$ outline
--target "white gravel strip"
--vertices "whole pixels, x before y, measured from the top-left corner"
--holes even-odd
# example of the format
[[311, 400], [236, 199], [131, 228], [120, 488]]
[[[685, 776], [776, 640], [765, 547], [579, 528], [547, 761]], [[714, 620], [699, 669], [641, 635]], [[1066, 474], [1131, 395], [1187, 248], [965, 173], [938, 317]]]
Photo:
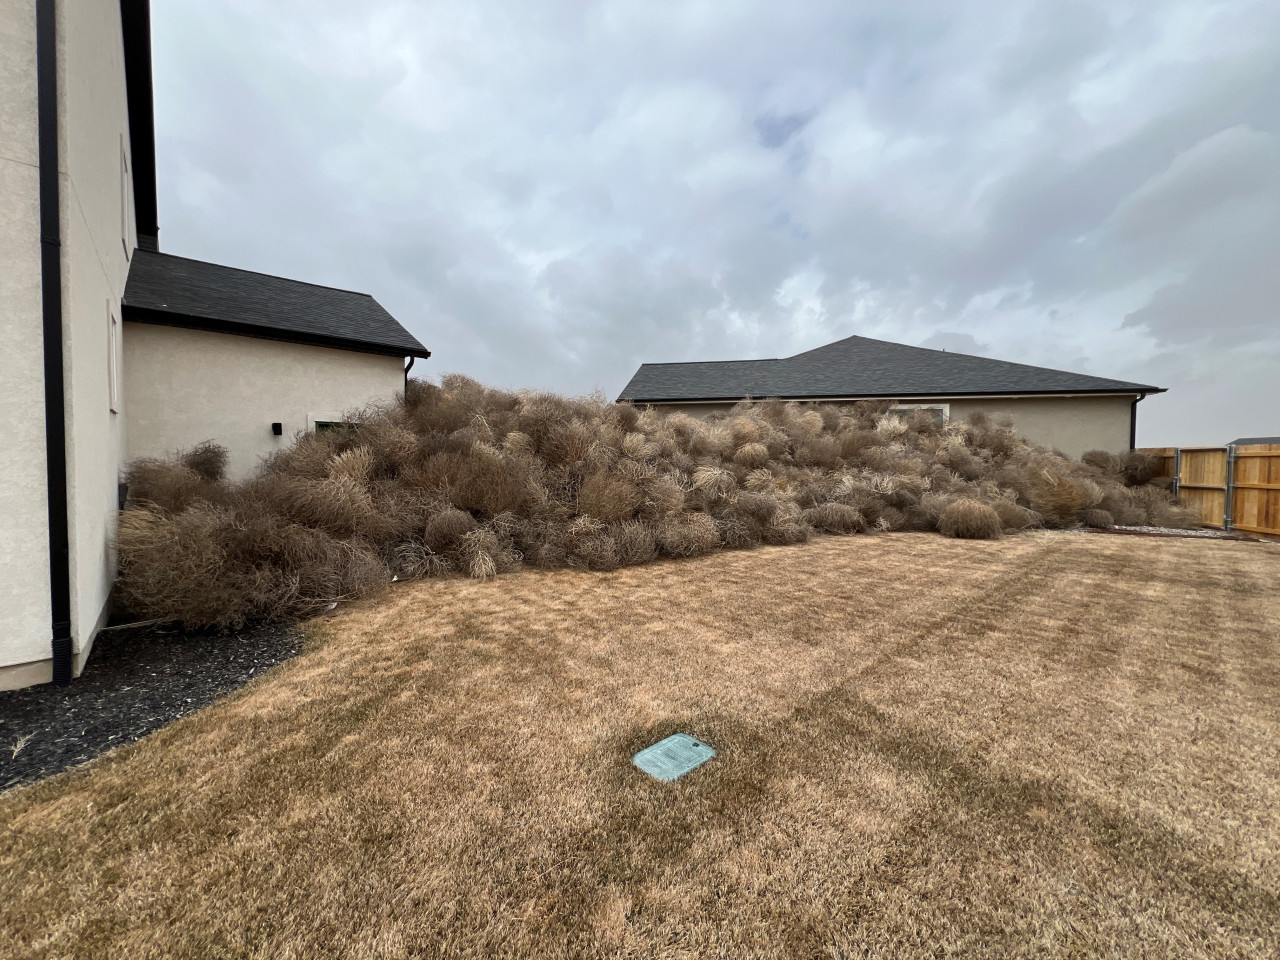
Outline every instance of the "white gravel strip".
[[1160, 534], [1166, 534], [1191, 537], [1218, 538], [1237, 537], [1238, 533], [1215, 529], [1198, 528], [1194, 529], [1171, 528], [1156, 526], [1125, 526], [1117, 525], [1111, 529], [1118, 530]]

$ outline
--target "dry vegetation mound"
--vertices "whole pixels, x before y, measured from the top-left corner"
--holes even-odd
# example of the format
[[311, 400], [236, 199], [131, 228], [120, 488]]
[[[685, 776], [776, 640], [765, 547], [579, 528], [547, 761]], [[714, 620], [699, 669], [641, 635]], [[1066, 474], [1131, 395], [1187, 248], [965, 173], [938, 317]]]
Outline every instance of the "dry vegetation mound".
[[458, 572], [483, 579], [527, 564], [602, 570], [718, 550], [803, 542], [813, 535], [907, 530], [983, 539], [1026, 528], [1121, 524], [1193, 525], [1164, 487], [1152, 483], [1153, 463], [1140, 454], [1089, 453], [1080, 462], [1022, 441], [1007, 426], [979, 417], [940, 426], [924, 413], [889, 414], [887, 401], [817, 406], [769, 400], [744, 404], [704, 420], [602, 401], [493, 390], [454, 374], [438, 385], [411, 380], [406, 396], [391, 406], [364, 412], [351, 429], [305, 435], [244, 483], [223, 481], [224, 452], [206, 444], [171, 461], [136, 461], [126, 474], [131, 496], [119, 527], [120, 596], [139, 617], [175, 617], [192, 626], [237, 626], [251, 620], [306, 613], [332, 601], [366, 594], [393, 580]]

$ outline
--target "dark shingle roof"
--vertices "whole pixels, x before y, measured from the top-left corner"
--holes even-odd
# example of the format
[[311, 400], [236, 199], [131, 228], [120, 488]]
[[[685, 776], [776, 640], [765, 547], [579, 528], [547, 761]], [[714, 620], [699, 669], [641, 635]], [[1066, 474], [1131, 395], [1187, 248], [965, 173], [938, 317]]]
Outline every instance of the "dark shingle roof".
[[124, 319], [198, 328], [402, 356], [428, 357], [431, 353], [370, 295], [367, 295], [140, 249], [134, 252], [123, 299]]
[[829, 397], [910, 397], [1045, 393], [1164, 392], [1164, 388], [853, 336], [789, 358], [773, 360], [643, 364], [617, 399], [643, 402], [781, 397], [798, 399]]
[[1238, 446], [1276, 444], [1280, 444], [1280, 436], [1273, 436], [1271, 437], [1246, 437], [1238, 438], [1230, 442], [1230, 445]]

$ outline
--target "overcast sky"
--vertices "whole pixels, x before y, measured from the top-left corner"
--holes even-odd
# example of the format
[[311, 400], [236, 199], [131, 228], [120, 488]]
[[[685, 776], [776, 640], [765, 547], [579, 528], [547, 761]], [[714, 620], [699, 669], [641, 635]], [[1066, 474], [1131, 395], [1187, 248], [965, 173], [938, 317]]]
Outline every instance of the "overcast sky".
[[1167, 386], [1139, 407], [1140, 445], [1222, 443], [1241, 435], [1280, 434], [1280, 2], [1144, 2], [777, 0], [455, 3], [328, 0], [152, 0], [162, 250], [371, 293], [434, 353], [415, 373], [462, 372], [495, 386], [616, 395], [641, 362], [782, 357], [854, 334]]

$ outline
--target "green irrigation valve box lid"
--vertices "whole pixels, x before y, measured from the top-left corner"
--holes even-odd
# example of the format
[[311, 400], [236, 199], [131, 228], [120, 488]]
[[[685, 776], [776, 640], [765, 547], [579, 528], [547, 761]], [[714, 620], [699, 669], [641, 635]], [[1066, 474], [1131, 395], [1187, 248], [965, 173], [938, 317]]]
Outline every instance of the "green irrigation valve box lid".
[[684, 733], [677, 733], [635, 754], [632, 759], [633, 764], [641, 770], [662, 781], [673, 781], [696, 768], [717, 755], [715, 750], [705, 743]]

